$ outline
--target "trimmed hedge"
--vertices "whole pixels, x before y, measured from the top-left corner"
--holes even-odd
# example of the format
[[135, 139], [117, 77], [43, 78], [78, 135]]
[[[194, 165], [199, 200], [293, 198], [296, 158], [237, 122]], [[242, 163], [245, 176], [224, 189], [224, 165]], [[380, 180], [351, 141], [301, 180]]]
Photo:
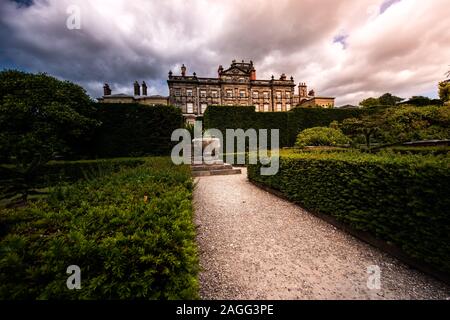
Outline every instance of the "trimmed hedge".
[[290, 147], [294, 146], [298, 133], [305, 129], [313, 127], [327, 126], [334, 121], [341, 121], [344, 119], [352, 117], [360, 117], [365, 114], [372, 112], [376, 112], [376, 110], [360, 109], [341, 109], [335, 108], [331, 109], [317, 108], [296, 108], [288, 112], [256, 112], [252, 106], [209, 106], [205, 112], [204, 117], [204, 124], [205, 128], [215, 128], [221, 130], [224, 134], [226, 129], [236, 129], [240, 128], [246, 130], [250, 128], [259, 129], [280, 129], [280, 147]]
[[[209, 106], [206, 110], [203, 117], [205, 129], [213, 128], [218, 129], [222, 132], [225, 144], [226, 142], [226, 138], [225, 129], [241, 129], [246, 130], [252, 128], [257, 130], [260, 129], [280, 129], [280, 147], [287, 145], [287, 130], [286, 126], [287, 120], [286, 112], [276, 112], [264, 113], [256, 112], [254, 107], [250, 106]], [[268, 133], [268, 141], [270, 144], [270, 130]]]
[[397, 246], [410, 256], [423, 261], [443, 272], [450, 274], [450, 159], [446, 157], [407, 155], [402, 156], [361, 154], [353, 152], [332, 153], [309, 152], [305, 153], [281, 152], [280, 169], [276, 176], [260, 176], [260, 165], [248, 165], [248, 178], [282, 192], [289, 199], [311, 210], [330, 215], [356, 229], [368, 232], [379, 238]]
[[[144, 163], [144, 158], [118, 158], [116, 159], [83, 160], [73, 161], [51, 161], [33, 173], [32, 184], [34, 188], [39, 188], [56, 185], [61, 183], [72, 182], [82, 179], [89, 178], [93, 178], [104, 173], [116, 172], [122, 168], [129, 167], [135, 167]], [[0, 165], [0, 187], [9, 185], [12, 181], [24, 178], [19, 172], [15, 170], [13, 165]]]
[[[198, 264], [193, 221], [192, 196], [193, 184], [189, 166], [174, 166], [168, 158], [150, 158], [140, 167], [124, 169], [111, 175], [92, 180], [77, 182], [71, 186], [55, 189], [46, 201], [41, 200], [23, 208], [0, 211], [0, 299], [192, 299], [198, 297]], [[78, 265], [81, 269], [81, 290], [68, 290], [66, 286], [66, 268], [71, 265]]]
[[180, 109], [173, 106], [148, 106], [139, 104], [127, 103], [118, 104], [102, 103], [96, 104], [97, 112], [97, 118], [102, 124], [95, 133], [93, 147], [91, 152], [96, 157], [146, 156], [149, 155], [169, 155], [174, 144], [171, 140], [171, 134], [175, 129], [183, 127], [183, 117]]

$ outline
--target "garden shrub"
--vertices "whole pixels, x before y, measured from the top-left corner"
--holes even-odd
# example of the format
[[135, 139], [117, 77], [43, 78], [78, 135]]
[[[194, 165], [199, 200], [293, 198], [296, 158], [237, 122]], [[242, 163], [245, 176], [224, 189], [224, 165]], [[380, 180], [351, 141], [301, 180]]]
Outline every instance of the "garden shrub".
[[[174, 166], [168, 158], [150, 158], [141, 166], [123, 169], [118, 172], [95, 179], [79, 181], [71, 185], [54, 189], [46, 200], [31, 203], [26, 207], [0, 211], [0, 299], [192, 299], [198, 297], [198, 283], [197, 279], [198, 265], [195, 242], [195, 230], [192, 219], [192, 193], [193, 185], [189, 166]], [[81, 290], [68, 290], [66, 286], [66, 268], [71, 265], [78, 265], [81, 269]]]
[[381, 112], [379, 108], [356, 109], [322, 108], [296, 108], [287, 113], [288, 117], [288, 131], [287, 146], [292, 146], [295, 144], [298, 133], [306, 129], [314, 127], [327, 127], [334, 121], [340, 122], [348, 118], [360, 118], [365, 115]]
[[339, 129], [330, 128], [326, 127], [316, 127], [303, 130], [298, 134], [296, 144], [297, 147], [314, 146], [334, 146], [341, 145], [345, 144], [349, 142], [349, 138], [344, 135]]
[[282, 151], [280, 159], [280, 171], [274, 176], [260, 176], [260, 165], [248, 165], [248, 176], [250, 180], [258, 182], [280, 191], [289, 199], [311, 210], [332, 216], [355, 229], [365, 231], [398, 247], [409, 256], [423, 261], [443, 272], [450, 273], [450, 196], [450, 158], [445, 156], [422, 156], [418, 155], [366, 154], [354, 152], [329, 153], [315, 152], [295, 153]]

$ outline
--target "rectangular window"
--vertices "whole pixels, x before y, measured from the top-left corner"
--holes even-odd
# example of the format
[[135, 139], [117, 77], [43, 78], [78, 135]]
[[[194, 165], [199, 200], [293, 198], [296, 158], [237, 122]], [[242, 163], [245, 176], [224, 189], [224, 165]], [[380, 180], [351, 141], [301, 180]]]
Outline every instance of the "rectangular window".
[[187, 89], [186, 91], [186, 95], [189, 97], [193, 96], [192, 95], [192, 89]]
[[281, 91], [277, 91], [276, 94], [276, 98], [280, 100], [281, 98], [282, 100], [282, 95]]
[[193, 113], [193, 103], [187, 103], [187, 113]]
[[259, 105], [257, 104], [255, 104], [255, 111], [258, 112], [259, 112]]
[[253, 97], [254, 99], [258, 99], [259, 97], [259, 92], [257, 91], [253, 91]]
[[206, 103], [202, 103], [200, 107], [200, 111], [202, 115], [205, 111], [207, 107], [207, 104]]
[[265, 91], [263, 94], [264, 99], [269, 99], [269, 92]]
[[264, 104], [264, 112], [268, 112], [269, 110], [269, 104]]
[[175, 96], [180, 96], [181, 93], [179, 89], [175, 89]]
[[212, 91], [212, 96], [213, 98], [217, 98], [218, 96], [218, 94], [216, 90]]
[[226, 92], [228, 98], [229, 96], [229, 98], [233, 97], [233, 91], [232, 90], [228, 90]]
[[277, 103], [277, 111], [282, 111], [282, 104], [281, 103]]
[[200, 90], [200, 96], [202, 97], [206, 97], [206, 91], [202, 90], [201, 92]]
[[240, 96], [241, 98], [245, 98], [246, 97], [246, 93], [245, 90], [241, 90], [240, 92]]
[[245, 78], [239, 78], [239, 82], [245, 82]]
[[286, 91], [285, 94], [287, 99], [290, 99], [290, 93], [292, 92]]
[[286, 104], [286, 111], [290, 111], [291, 109], [291, 104]]

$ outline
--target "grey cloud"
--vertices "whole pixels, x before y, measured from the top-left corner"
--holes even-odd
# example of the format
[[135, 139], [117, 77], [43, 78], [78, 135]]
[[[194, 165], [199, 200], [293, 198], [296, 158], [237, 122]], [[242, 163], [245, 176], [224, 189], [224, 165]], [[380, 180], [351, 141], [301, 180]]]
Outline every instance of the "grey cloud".
[[[240, 1], [128, 1], [35, 0], [32, 6], [20, 6], [10, 1], [2, 0], [0, 4], [0, 35], [3, 45], [0, 51], [0, 60], [7, 67], [7, 61], [29, 71], [42, 71], [80, 83], [94, 98], [101, 94], [103, 81], [109, 82], [114, 90], [131, 92], [133, 80], [146, 80], [152, 93], [167, 94], [166, 78], [169, 69], [178, 74], [181, 63], [186, 63], [189, 73], [195, 72], [202, 76], [215, 76], [219, 64], [227, 66], [233, 58], [255, 61], [258, 77], [278, 76], [283, 72], [299, 81], [308, 82], [320, 94], [338, 96], [338, 104], [355, 103], [367, 96], [388, 91], [406, 96], [430, 91], [445, 71], [448, 63], [450, 39], [447, 0], [421, 1], [344, 0], [260, 1], [256, 0]], [[82, 30], [68, 30], [65, 26], [67, 7], [75, 2], [81, 8]], [[336, 37], [346, 34], [345, 47], [335, 41]]]

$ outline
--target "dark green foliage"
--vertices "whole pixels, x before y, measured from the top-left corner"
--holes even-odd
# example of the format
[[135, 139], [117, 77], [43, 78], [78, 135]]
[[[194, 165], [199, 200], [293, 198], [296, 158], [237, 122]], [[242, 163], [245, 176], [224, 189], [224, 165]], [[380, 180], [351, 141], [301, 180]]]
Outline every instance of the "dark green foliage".
[[332, 109], [318, 108], [296, 108], [288, 113], [288, 128], [289, 132], [288, 137], [288, 146], [293, 146], [296, 140], [297, 134], [305, 129], [315, 127], [327, 127], [334, 121], [341, 121], [348, 118], [358, 118], [364, 115], [377, 112], [377, 110], [345, 109], [340, 109], [336, 108]]
[[439, 99], [431, 99], [427, 97], [421, 96], [413, 96], [408, 100], [400, 104], [404, 104], [416, 106], [428, 106], [433, 105], [442, 106], [443, 104], [443, 102]]
[[450, 272], [450, 173], [450, 161], [448, 157], [383, 154], [372, 155], [353, 152], [329, 153], [312, 152], [304, 153], [281, 153], [279, 174], [272, 176], [260, 176], [259, 165], [248, 165], [248, 175], [250, 179], [267, 185], [280, 191], [290, 199], [311, 210], [330, 215], [358, 230], [363, 230], [399, 247], [407, 254], [425, 262], [444, 272]]
[[289, 147], [294, 146], [298, 133], [305, 129], [320, 126], [329, 126], [332, 121], [341, 121], [346, 118], [363, 116], [361, 115], [365, 114], [377, 112], [377, 110], [344, 109], [304, 108], [296, 108], [288, 112], [255, 112], [254, 107], [236, 106], [209, 106], [204, 115], [204, 124], [205, 128], [215, 128], [220, 130], [224, 133], [226, 129], [235, 129], [240, 128], [246, 130], [250, 128], [259, 129], [280, 129], [280, 147]]
[[10, 161], [26, 166], [37, 158], [43, 163], [52, 158], [57, 154], [68, 155], [85, 151], [84, 146], [89, 144], [93, 129], [99, 124], [93, 119], [95, 111], [93, 107], [93, 102], [82, 87], [68, 81], [62, 81], [45, 74], [33, 74], [12, 70], [5, 70], [0, 73], [0, 153], [5, 161]]
[[297, 147], [314, 146], [334, 146], [347, 144], [349, 142], [349, 138], [344, 135], [339, 129], [324, 127], [312, 127], [304, 130], [298, 134], [296, 144]]
[[[70, 182], [74, 182], [81, 179], [94, 178], [100, 175], [118, 171], [120, 168], [133, 167], [143, 164], [144, 160], [139, 158], [118, 158], [120, 159], [100, 160], [63, 161], [52, 161], [40, 167], [34, 172], [34, 176], [29, 178], [30, 183], [29, 188], [42, 188]], [[6, 190], [10, 188], [14, 185], [24, 183], [22, 174], [17, 172], [11, 165], [0, 165], [0, 199], [7, 196]]]
[[[0, 211], [0, 299], [192, 299], [198, 297], [198, 283], [197, 279], [198, 265], [195, 241], [195, 230], [192, 220], [192, 194], [193, 186], [189, 166], [174, 166], [168, 158], [151, 158], [139, 167], [123, 169], [119, 172], [96, 179], [80, 181], [68, 187], [56, 188], [45, 201], [41, 200], [19, 209]], [[69, 265], [78, 265], [81, 269], [81, 290], [68, 290], [66, 286], [67, 275], [66, 270]]]
[[171, 140], [171, 134], [175, 129], [183, 127], [183, 119], [180, 109], [172, 106], [149, 106], [138, 104], [106, 104], [99, 103], [97, 106], [97, 118], [102, 124], [95, 134], [95, 141], [92, 153], [99, 157], [139, 156], [148, 155], [169, 155], [174, 144]]
[[99, 123], [93, 119], [94, 112], [93, 103], [87, 95], [83, 88], [67, 81], [62, 81], [44, 74], [31, 74], [18, 71], [1, 71], [0, 79], [0, 161], [14, 164], [14, 169], [17, 175], [20, 175], [19, 184], [13, 185], [6, 191], [12, 195], [21, 194], [20, 202], [26, 202], [28, 195], [37, 190], [31, 190], [30, 186], [34, 183], [33, 179], [41, 168], [50, 160], [58, 156], [76, 154], [80, 153], [90, 142], [93, 130]]
[[408, 146], [393, 146], [391, 147], [385, 148], [395, 153], [406, 154], [411, 154], [432, 155], [446, 155], [446, 154], [450, 155], [450, 146], [414, 146], [416, 147]]
[[[251, 106], [209, 106], [205, 112], [204, 117], [204, 127], [208, 129], [212, 128], [219, 129], [222, 133], [226, 144], [226, 140], [225, 129], [241, 129], [246, 130], [252, 128], [257, 130], [262, 129], [280, 129], [280, 146], [287, 146], [287, 113], [283, 112], [263, 113], [255, 112], [255, 108]], [[268, 140], [270, 144], [270, 130], [268, 133]]]
[[364, 107], [372, 107], [380, 105], [383, 106], [394, 106], [398, 103], [405, 99], [393, 95], [390, 93], [386, 93], [381, 96], [377, 98], [368, 98], [360, 102], [360, 105]]

